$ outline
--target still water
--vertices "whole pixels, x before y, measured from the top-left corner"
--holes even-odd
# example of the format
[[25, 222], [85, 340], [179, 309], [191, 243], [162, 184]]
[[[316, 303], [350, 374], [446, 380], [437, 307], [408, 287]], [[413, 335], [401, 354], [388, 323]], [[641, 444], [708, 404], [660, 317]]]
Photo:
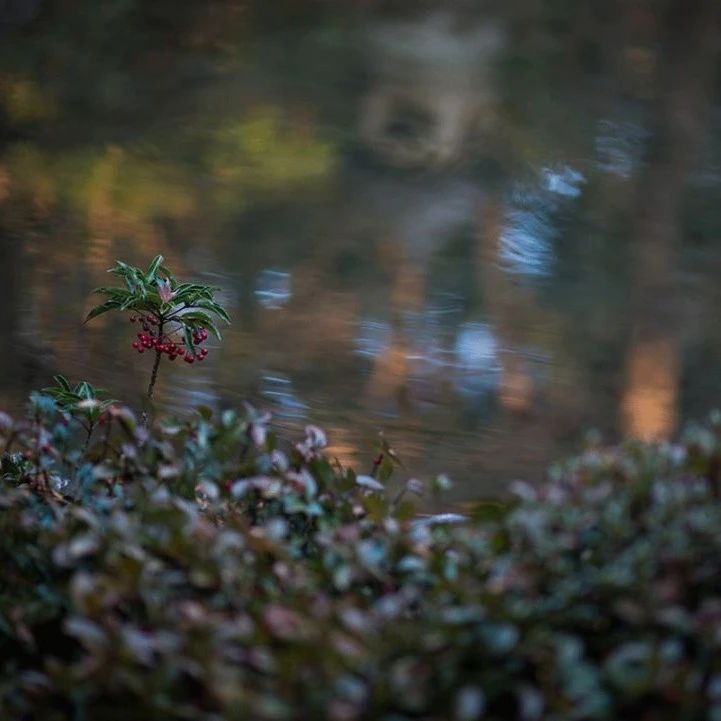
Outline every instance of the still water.
[[719, 104], [719, 9], [713, 0], [438, 2], [320, 2], [8, 0], [0, 3], [0, 316], [5, 340], [0, 360], [0, 404], [17, 410], [28, 389], [42, 385], [56, 372], [88, 380], [137, 405], [152, 362], [131, 352], [132, 326], [109, 316], [83, 326], [90, 293], [116, 258], [139, 264], [162, 252], [179, 275], [217, 284], [235, 322], [201, 368], [165, 364], [158, 394], [161, 407], [178, 412], [196, 403], [222, 408], [248, 400], [271, 410], [287, 433], [312, 421], [327, 428], [335, 455], [365, 467], [378, 429], [391, 438], [411, 476], [425, 477], [443, 470], [456, 480], [460, 497], [499, 492], [513, 477], [540, 478], [548, 461], [577, 447], [591, 428], [608, 437], [668, 438], [686, 417], [698, 417], [721, 402], [721, 108]]

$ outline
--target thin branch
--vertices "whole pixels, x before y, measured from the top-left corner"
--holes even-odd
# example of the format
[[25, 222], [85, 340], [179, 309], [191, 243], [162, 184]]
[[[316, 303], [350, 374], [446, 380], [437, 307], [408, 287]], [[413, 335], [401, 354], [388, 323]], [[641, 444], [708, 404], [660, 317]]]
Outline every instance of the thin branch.
[[81, 422], [81, 424], [86, 431], [86, 438], [82, 450], [80, 458], [84, 459], [90, 444], [91, 439], [95, 424], [91, 421], [87, 426]]
[[[152, 404], [154, 388], [156, 383], [160, 362], [162, 357], [162, 353], [156, 349], [154, 362], [150, 380], [147, 392], [147, 397], [148, 407]], [[162, 339], [165, 320], [164, 317], [160, 316], [158, 328], [158, 337]], [[143, 425], [148, 425], [148, 411], [144, 410], [142, 414], [142, 419]]]

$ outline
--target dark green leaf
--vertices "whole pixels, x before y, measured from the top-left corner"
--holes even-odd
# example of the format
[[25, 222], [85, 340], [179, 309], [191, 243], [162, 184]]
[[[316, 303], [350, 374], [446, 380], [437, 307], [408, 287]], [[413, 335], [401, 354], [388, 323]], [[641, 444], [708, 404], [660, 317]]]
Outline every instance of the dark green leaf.
[[196, 302], [197, 307], [209, 310], [210, 311], [215, 314], [228, 324], [231, 322], [229, 315], [217, 302], [205, 299], [201, 299]]
[[65, 391], [70, 392], [71, 388], [66, 378], [63, 375], [60, 374], [53, 376], [53, 380]]
[[163, 255], [157, 255], [151, 262], [146, 273], [145, 278], [146, 282], [150, 283], [154, 282], [156, 278], [156, 274], [158, 270], [161, 266], [164, 260]]
[[87, 322], [109, 311], [114, 309], [118, 309], [121, 305], [119, 301], [111, 299], [93, 308], [88, 314], [85, 320]]
[[186, 348], [191, 352], [194, 357], [196, 356], [196, 351], [195, 346], [193, 342], [191, 328], [185, 325], [183, 328]]

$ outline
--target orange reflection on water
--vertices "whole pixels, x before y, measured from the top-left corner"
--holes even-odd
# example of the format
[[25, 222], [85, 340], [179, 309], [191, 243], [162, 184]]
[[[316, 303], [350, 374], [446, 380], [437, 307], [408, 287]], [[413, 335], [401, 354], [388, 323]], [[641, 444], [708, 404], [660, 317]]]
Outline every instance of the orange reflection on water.
[[677, 414], [679, 363], [677, 344], [671, 339], [663, 338], [642, 341], [634, 344], [630, 350], [627, 362], [625, 387], [622, 399], [622, 419], [624, 432], [629, 435], [647, 441], [667, 439], [676, 428]]
[[534, 389], [533, 381], [524, 367], [522, 361], [517, 356], [506, 353], [503, 364], [503, 372], [500, 390], [500, 402], [502, 407], [509, 411], [518, 413], [528, 410], [532, 404]]

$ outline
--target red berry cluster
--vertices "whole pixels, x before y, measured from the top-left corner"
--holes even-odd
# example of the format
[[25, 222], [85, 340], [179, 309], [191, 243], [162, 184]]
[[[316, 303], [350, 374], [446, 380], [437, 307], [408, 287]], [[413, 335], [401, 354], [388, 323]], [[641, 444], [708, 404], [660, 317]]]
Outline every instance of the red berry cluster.
[[202, 328], [194, 331], [193, 330], [192, 337], [195, 345], [198, 345], [206, 341], [208, 337], [208, 332], [206, 329]]
[[[173, 361], [178, 357], [182, 357], [185, 362], [191, 364], [196, 360], [202, 361], [208, 356], [208, 350], [204, 348], [197, 349], [195, 353], [185, 349], [183, 345], [173, 341], [168, 335], [160, 333], [160, 329], [154, 328], [160, 324], [153, 316], [130, 315], [130, 323], [140, 322], [144, 332], [137, 332], [137, 340], [132, 343], [132, 348], [141, 354], [148, 350], [154, 350], [161, 354], [166, 354], [169, 360]], [[192, 337], [194, 345], [199, 345], [209, 338], [206, 329], [202, 328], [193, 331]]]

